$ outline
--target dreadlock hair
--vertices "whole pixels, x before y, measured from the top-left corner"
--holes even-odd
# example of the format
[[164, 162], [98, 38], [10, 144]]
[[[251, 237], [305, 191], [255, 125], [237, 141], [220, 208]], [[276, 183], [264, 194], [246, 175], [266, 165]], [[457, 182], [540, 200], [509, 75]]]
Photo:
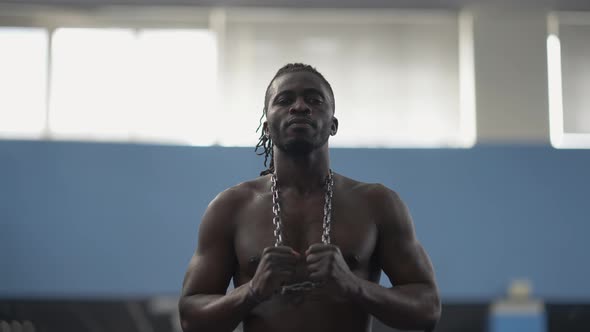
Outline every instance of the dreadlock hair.
[[[259, 121], [259, 125], [256, 131], [257, 133], [262, 126], [263, 120], [267, 113], [271, 87], [274, 81], [279, 77], [285, 74], [299, 72], [307, 72], [318, 76], [328, 89], [330, 94], [330, 100], [334, 109], [334, 96], [332, 88], [328, 81], [324, 78], [322, 74], [313, 67], [309, 65], [301, 63], [289, 63], [280, 68], [270, 82], [266, 90], [265, 95], [263, 111]], [[274, 162], [273, 145], [272, 140], [269, 135], [262, 130], [257, 144], [255, 147], [255, 153], [258, 155], [264, 155], [265, 159], [264, 162], [264, 166], [268, 168], [260, 173], [261, 176], [274, 173]], [[262, 152], [258, 152], [259, 148], [263, 150]]]

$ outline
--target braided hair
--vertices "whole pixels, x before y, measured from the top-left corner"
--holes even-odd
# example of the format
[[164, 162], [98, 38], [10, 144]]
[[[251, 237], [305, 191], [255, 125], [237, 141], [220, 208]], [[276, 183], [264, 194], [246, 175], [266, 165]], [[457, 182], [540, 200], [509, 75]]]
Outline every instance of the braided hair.
[[[259, 125], [256, 131], [257, 133], [262, 126], [264, 117], [265, 118], [271, 93], [270, 92], [273, 82], [279, 77], [285, 74], [299, 72], [307, 72], [318, 76], [329, 90], [330, 96], [329, 95], [333, 107], [334, 105], [334, 96], [332, 88], [328, 81], [324, 78], [322, 74], [313, 67], [309, 65], [301, 63], [289, 63], [280, 68], [270, 82], [266, 90], [263, 111], [259, 121]], [[260, 173], [261, 176], [274, 173], [274, 164], [273, 145], [272, 140], [268, 134], [262, 130], [260, 134], [259, 140], [255, 148], [255, 153], [258, 155], [264, 155], [264, 166], [268, 168], [264, 170]], [[260, 153], [259, 150], [263, 150]]]

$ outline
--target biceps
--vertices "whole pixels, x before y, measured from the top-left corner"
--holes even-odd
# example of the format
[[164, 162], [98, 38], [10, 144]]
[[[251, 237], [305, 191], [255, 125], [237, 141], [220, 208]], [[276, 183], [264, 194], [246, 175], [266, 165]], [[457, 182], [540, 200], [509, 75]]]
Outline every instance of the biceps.
[[225, 248], [221, 243], [217, 248], [211, 248], [205, 252], [201, 252], [197, 251], [192, 258], [186, 273], [183, 285], [183, 296], [198, 294], [225, 294], [226, 290], [234, 272], [235, 258], [232, 247], [228, 243]]
[[382, 244], [380, 249], [381, 253], [381, 264], [383, 270], [390, 280], [393, 285], [399, 285], [413, 283], [434, 283], [434, 274], [432, 265], [430, 259], [422, 245], [415, 239], [396, 244], [388, 243]]

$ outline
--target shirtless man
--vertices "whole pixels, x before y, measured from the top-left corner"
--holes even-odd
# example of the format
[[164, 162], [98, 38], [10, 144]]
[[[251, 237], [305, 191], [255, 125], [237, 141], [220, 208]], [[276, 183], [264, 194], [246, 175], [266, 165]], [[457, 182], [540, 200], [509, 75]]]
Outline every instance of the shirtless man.
[[[245, 332], [319, 331], [358, 332], [371, 330], [371, 315], [393, 328], [415, 330], [432, 330], [440, 316], [440, 302], [431, 263], [425, 251], [416, 238], [408, 209], [396, 193], [380, 184], [362, 183], [330, 171], [328, 139], [338, 131], [338, 121], [334, 116], [334, 96], [330, 85], [321, 74], [307, 64], [289, 64], [279, 70], [267, 89], [260, 146], [271, 160], [269, 169], [259, 177], [223, 191], [209, 205], [200, 224], [197, 248], [186, 273], [179, 305], [183, 331], [233, 331], [241, 321]], [[379, 285], [381, 271], [385, 272], [394, 287], [388, 288]], [[235, 288], [226, 294], [229, 282], [233, 278]]]

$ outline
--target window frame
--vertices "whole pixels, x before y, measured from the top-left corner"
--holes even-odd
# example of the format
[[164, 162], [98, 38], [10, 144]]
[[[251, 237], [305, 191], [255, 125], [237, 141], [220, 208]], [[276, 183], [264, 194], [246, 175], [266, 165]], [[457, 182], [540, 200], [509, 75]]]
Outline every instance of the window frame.
[[576, 133], [566, 132], [564, 126], [563, 91], [562, 79], [563, 81], [562, 69], [561, 46], [559, 36], [559, 30], [560, 24], [579, 25], [590, 25], [590, 13], [586, 12], [564, 12], [550, 12], [547, 17], [547, 65], [548, 75], [547, 79], [548, 85], [549, 120], [550, 140], [552, 147], [559, 149], [590, 149], [590, 133]]

